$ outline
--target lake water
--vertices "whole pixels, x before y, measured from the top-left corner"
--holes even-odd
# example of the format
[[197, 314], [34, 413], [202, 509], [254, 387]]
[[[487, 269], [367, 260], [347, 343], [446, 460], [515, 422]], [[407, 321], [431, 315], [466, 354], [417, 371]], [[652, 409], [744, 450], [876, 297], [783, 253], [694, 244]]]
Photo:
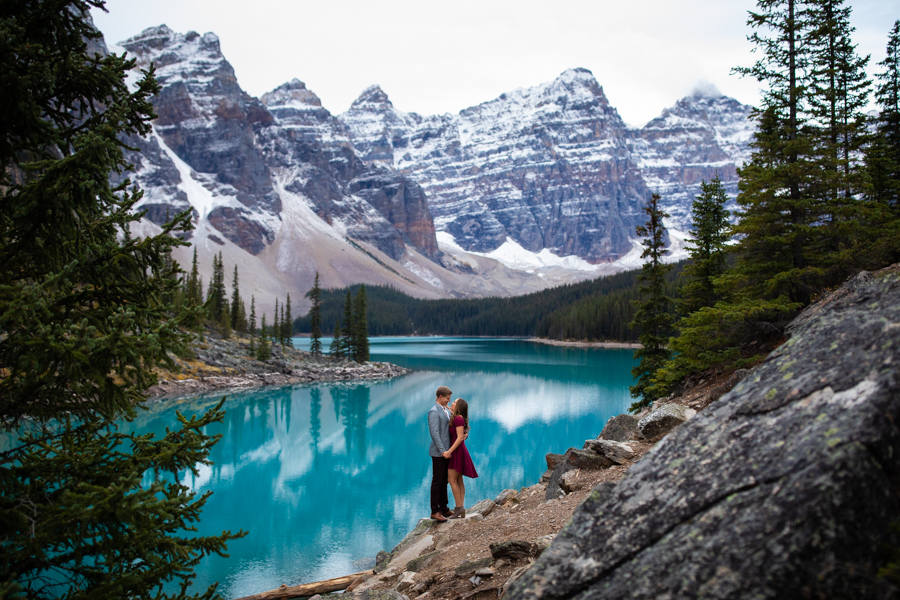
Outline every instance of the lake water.
[[[471, 433], [467, 445], [480, 476], [466, 481], [466, 506], [510, 488], [534, 485], [546, 469], [545, 454], [581, 446], [586, 439], [596, 437], [610, 417], [628, 410], [633, 351], [555, 347], [519, 340], [445, 338], [372, 338], [372, 361], [388, 361], [416, 370], [409, 375], [384, 382], [320, 384], [229, 395], [225, 420], [206, 432], [224, 434], [210, 455], [214, 465], [201, 468], [198, 476], [183, 474], [183, 482], [198, 492], [214, 491], [203, 511], [200, 534], [243, 529], [250, 535], [229, 544], [230, 558], [210, 557], [199, 566], [195, 590], [219, 580], [224, 598], [235, 598], [279, 587], [340, 576], [369, 568], [377, 551], [392, 549], [429, 511], [431, 466], [426, 416], [439, 385], [451, 386], [454, 396], [468, 399]], [[166, 426], [177, 427], [175, 409], [190, 415], [216, 403], [218, 396], [157, 403], [133, 423], [135, 429], [162, 435]], [[306, 350], [309, 339], [297, 338], [294, 345]]]

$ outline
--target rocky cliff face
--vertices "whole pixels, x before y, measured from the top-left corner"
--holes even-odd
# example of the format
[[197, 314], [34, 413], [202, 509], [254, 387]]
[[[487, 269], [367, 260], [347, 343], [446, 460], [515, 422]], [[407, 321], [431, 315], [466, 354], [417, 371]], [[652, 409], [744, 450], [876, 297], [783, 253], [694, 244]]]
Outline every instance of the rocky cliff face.
[[660, 192], [674, 228], [687, 229], [691, 202], [701, 181], [719, 173], [734, 192], [736, 166], [747, 157], [748, 108], [728, 98], [697, 96], [684, 99], [640, 130], [626, 127], [590, 71], [572, 68], [550, 83], [514, 91], [454, 115], [422, 116], [397, 110], [378, 85], [365, 90], [347, 112], [335, 118], [305, 84], [296, 78], [257, 99], [241, 90], [214, 34], [178, 33], [160, 25], [122, 43], [143, 69], [154, 63], [162, 90], [155, 103], [159, 116], [149, 139], [130, 141], [142, 150], [130, 157], [136, 166], [135, 180], [146, 192], [141, 205], [148, 222], [159, 225], [176, 212], [191, 209], [197, 228], [191, 240], [206, 251], [245, 252], [260, 259], [271, 277], [306, 287], [317, 269], [333, 287], [358, 282], [395, 284], [417, 295], [472, 295], [521, 293], [639, 265], [633, 231], [643, 220], [641, 209], [652, 191]]
[[362, 241], [394, 260], [403, 260], [411, 249], [432, 260], [440, 259], [433, 222], [423, 190], [403, 174], [367, 165], [357, 157], [344, 126], [322, 107], [319, 98], [296, 78], [265, 95], [261, 100], [250, 97], [240, 88], [214, 34], [177, 33], [161, 25], [121, 43], [143, 69], [153, 64], [162, 89], [154, 104], [159, 117], [154, 124], [154, 134], [145, 140], [130, 140], [142, 150], [130, 156], [137, 169], [134, 177], [146, 192], [141, 205], [148, 220], [158, 225], [177, 212], [192, 207], [199, 236], [221, 247], [228, 242], [253, 255], [261, 255], [268, 247], [275, 256], [275, 267], [289, 276], [309, 278], [317, 266], [297, 257], [305, 253], [295, 227], [286, 226], [285, 218], [310, 208], [321, 223], [312, 229], [330, 229], [334, 241], [347, 240], [344, 250], [364, 262], [372, 262], [371, 251], [354, 249], [353, 243]]
[[730, 392], [669, 434], [616, 484], [599, 484], [532, 568], [512, 586], [509, 598], [883, 598], [897, 591], [875, 576], [884, 559], [882, 544], [890, 540], [888, 528], [900, 511], [900, 430], [897, 425], [900, 414], [900, 277], [890, 275], [853, 286], [856, 290], [795, 324], [791, 338]]
[[576, 255], [591, 262], [616, 260], [631, 249], [630, 236], [640, 219], [640, 210], [648, 191], [626, 148], [628, 138], [625, 125], [591, 74], [583, 69], [569, 70], [549, 84], [511, 92], [491, 101], [451, 115], [424, 118], [396, 110], [379, 88], [369, 88], [340, 119], [346, 124], [361, 158], [369, 163], [388, 165], [418, 181], [426, 191], [437, 228], [452, 235], [454, 242], [465, 250], [491, 252], [510, 239], [534, 254], [546, 249], [558, 256]]
[[732, 198], [737, 194], [737, 168], [750, 159], [749, 143], [755, 130], [749, 120], [751, 108], [725, 96], [713, 96], [695, 94], [680, 100], [642, 128], [629, 130], [628, 147], [649, 189], [660, 196], [676, 227], [687, 231], [690, 227], [691, 202], [700, 192], [700, 183], [719, 176]]
[[379, 87], [368, 88], [340, 119], [347, 127], [358, 154], [366, 163], [388, 166], [408, 174], [425, 188], [438, 230], [452, 236], [452, 242], [472, 252], [492, 252], [509, 240], [534, 253], [547, 249], [558, 257], [574, 255], [591, 262], [616, 261], [631, 250], [634, 227], [642, 221], [640, 210], [652, 192], [660, 193], [677, 229], [689, 229], [691, 204], [701, 181], [719, 175], [732, 193], [736, 193], [736, 169], [748, 156], [748, 145], [753, 129], [748, 120], [749, 108], [730, 98], [697, 95], [685, 98], [641, 129], [627, 129], [589, 70], [571, 69], [550, 83], [509, 93], [455, 115], [425, 117], [397, 110]]

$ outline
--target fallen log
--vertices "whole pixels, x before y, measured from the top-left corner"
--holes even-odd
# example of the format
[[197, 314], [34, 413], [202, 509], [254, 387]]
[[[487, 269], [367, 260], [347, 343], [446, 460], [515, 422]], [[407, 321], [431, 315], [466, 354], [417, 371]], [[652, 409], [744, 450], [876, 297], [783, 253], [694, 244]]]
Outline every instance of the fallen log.
[[344, 590], [359, 577], [374, 574], [373, 569], [353, 574], [327, 580], [292, 586], [283, 585], [276, 589], [244, 597], [236, 600], [285, 600]]

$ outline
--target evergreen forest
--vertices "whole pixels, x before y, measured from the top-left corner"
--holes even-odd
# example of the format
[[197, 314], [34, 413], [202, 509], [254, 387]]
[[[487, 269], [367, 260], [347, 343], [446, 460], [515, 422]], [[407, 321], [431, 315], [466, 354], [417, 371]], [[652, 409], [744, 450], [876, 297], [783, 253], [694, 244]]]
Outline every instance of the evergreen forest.
[[[503, 298], [424, 300], [413, 298], [387, 286], [366, 286], [368, 302], [368, 333], [375, 336], [418, 335], [544, 337], [559, 339], [619, 341], [636, 341], [640, 331], [628, 327], [635, 310], [634, 303], [640, 296], [637, 280], [638, 271], [629, 271], [589, 281], [566, 285], [522, 296]], [[321, 334], [328, 336], [333, 334], [335, 322], [341, 319], [347, 294], [357, 294], [360, 286], [332, 290], [321, 290]], [[674, 264], [666, 283], [675, 293], [684, 262]], [[311, 333], [311, 314], [295, 320], [294, 332]]]

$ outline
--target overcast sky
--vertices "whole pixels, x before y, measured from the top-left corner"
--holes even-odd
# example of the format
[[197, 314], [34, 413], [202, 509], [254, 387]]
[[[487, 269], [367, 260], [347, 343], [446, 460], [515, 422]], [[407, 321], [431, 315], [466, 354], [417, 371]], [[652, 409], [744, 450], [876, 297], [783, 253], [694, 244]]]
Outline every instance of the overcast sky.
[[[567, 68], [582, 67], [591, 70], [627, 124], [641, 125], [699, 86], [713, 86], [745, 103], [756, 104], [759, 92], [757, 82], [729, 74], [732, 66], [752, 64], [755, 57], [747, 40], [747, 13], [756, 3], [746, 0], [470, 0], [214, 0], [107, 0], [108, 15], [94, 10], [95, 22], [111, 45], [162, 23], [179, 32], [217, 33], [226, 59], [233, 65], [240, 86], [256, 97], [295, 77], [305, 82], [334, 115], [344, 112], [365, 87], [380, 84], [397, 109], [428, 115], [452, 112], [495, 98], [504, 92], [552, 80]], [[870, 74], [884, 57], [888, 31], [900, 14], [900, 0], [861, 0], [851, 3], [859, 54], [871, 54]]]

